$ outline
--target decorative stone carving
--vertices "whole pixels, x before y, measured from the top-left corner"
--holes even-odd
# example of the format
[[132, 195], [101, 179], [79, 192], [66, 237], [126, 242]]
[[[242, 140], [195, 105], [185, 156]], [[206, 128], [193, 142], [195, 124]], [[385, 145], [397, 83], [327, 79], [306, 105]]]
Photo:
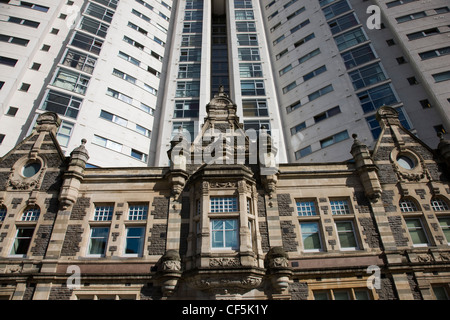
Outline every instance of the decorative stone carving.
[[180, 261], [172, 260], [166, 260], [168, 261], [163, 261], [162, 266], [162, 270], [165, 271], [180, 271], [181, 269], [181, 263]]
[[290, 277], [292, 276], [292, 270], [289, 266], [289, 259], [287, 254], [282, 247], [272, 247], [267, 254], [265, 260], [264, 264], [267, 269], [267, 274], [271, 284], [272, 290], [276, 293], [283, 293], [288, 289]]
[[260, 286], [262, 282], [263, 275], [249, 274], [245, 273], [245, 274], [224, 277], [221, 273], [209, 273], [207, 274], [199, 274], [193, 277], [187, 279], [187, 284], [194, 289], [205, 291], [211, 294], [242, 294]]
[[438, 256], [438, 257], [440, 261], [444, 261], [446, 262], [450, 261], [450, 252], [440, 252]]
[[209, 266], [212, 267], [238, 267], [242, 264], [241, 263], [239, 258], [211, 258], [209, 261]]
[[[212, 188], [218, 189], [229, 188], [234, 188], [236, 187], [236, 183], [234, 182], [210, 182], [209, 185]], [[208, 183], [207, 181], [206, 183]]]
[[178, 251], [174, 250], [167, 250], [160, 260], [158, 264], [158, 270], [156, 275], [157, 283], [160, 285], [163, 296], [166, 297], [171, 296], [175, 292], [178, 281], [181, 277], [182, 274], [181, 269], [181, 259]]
[[[23, 157], [17, 161], [11, 169], [6, 185], [8, 187], [14, 190], [28, 191], [29, 190], [38, 190], [40, 187], [45, 173], [47, 168], [44, 166], [44, 162], [42, 158], [37, 157], [32, 160], [28, 157]], [[22, 173], [24, 166], [31, 162], [36, 163], [40, 165], [41, 167], [38, 172], [34, 175], [30, 177], [25, 177]]]

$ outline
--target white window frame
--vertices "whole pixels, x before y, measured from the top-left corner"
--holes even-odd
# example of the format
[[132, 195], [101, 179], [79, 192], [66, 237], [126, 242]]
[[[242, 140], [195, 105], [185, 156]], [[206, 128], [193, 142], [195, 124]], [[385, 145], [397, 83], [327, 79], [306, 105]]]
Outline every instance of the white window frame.
[[433, 198], [431, 201], [431, 207], [432, 207], [434, 211], [448, 211], [449, 209], [448, 203], [444, 200], [440, 198]]
[[399, 203], [400, 211], [403, 213], [415, 212], [419, 211], [414, 201], [410, 199], [404, 198], [402, 199], [401, 199]]
[[148, 216], [148, 204], [130, 204], [128, 210], [128, 214], [127, 219], [130, 220], [134, 221], [139, 220], [146, 220]]
[[213, 213], [234, 212], [238, 212], [239, 210], [238, 200], [237, 197], [230, 196], [228, 197], [211, 197], [210, 200], [210, 212]]
[[[109, 226], [91, 226], [90, 230], [90, 234], [88, 243], [87, 252], [87, 256], [92, 257], [102, 257], [106, 255], [108, 244], [109, 237], [110, 231], [111, 231]], [[104, 239], [106, 240], [104, 250], [102, 253], [91, 253], [91, 248], [92, 240], [94, 239]], [[101, 229], [99, 228], [108, 229], [106, 237], [94, 237], [92, 236], [94, 229]]]
[[316, 216], [317, 214], [317, 210], [315, 201], [311, 200], [298, 200], [300, 201], [296, 201], [296, 207], [298, 216]]
[[[235, 250], [239, 249], [239, 222], [238, 218], [225, 218], [221, 219], [210, 219], [211, 237], [211, 243], [210, 245], [212, 250]], [[235, 221], [235, 229], [224, 229], [226, 228], [218, 229], [213, 229], [214, 220], [215, 221], [223, 221], [222, 226], [225, 226], [225, 222], [228, 220], [229, 221]], [[213, 246], [213, 241], [215, 232], [220, 232], [222, 233], [223, 241], [223, 247], [217, 247]], [[226, 231], [234, 231], [236, 239], [234, 239], [235, 241], [235, 246], [227, 246], [226, 239]]]
[[40, 208], [38, 207], [27, 207], [23, 212], [21, 217], [21, 221], [36, 221], [39, 219], [40, 213]]
[[334, 200], [330, 200], [330, 204], [332, 215], [346, 215], [351, 214], [349, 201], [346, 199], [332, 199]]
[[[300, 231], [302, 242], [303, 251], [306, 252], [319, 252], [323, 251], [322, 236], [321, 237], [320, 223], [317, 221], [300, 221]], [[317, 234], [318, 238], [319, 238], [320, 248], [311, 249], [307, 249], [305, 248], [304, 237], [305, 239], [304, 235], [308, 235], [310, 234]], [[305, 224], [313, 224], [317, 225], [317, 233], [307, 233], [302, 230], [302, 225], [304, 225]]]
[[114, 209], [114, 205], [96, 205], [95, 207], [93, 220], [96, 221], [111, 221], [113, 216]]

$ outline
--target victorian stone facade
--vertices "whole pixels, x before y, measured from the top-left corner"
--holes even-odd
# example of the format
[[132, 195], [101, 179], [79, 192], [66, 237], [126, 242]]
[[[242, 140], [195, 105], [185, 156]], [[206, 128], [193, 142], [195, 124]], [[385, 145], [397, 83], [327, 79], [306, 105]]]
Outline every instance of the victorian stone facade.
[[397, 112], [389, 107], [380, 108], [377, 115], [382, 131], [374, 150], [370, 150], [355, 136], [347, 163], [276, 164], [276, 143], [263, 127], [257, 136], [244, 132], [236, 113], [236, 106], [221, 90], [207, 106], [208, 113], [200, 134], [191, 142], [181, 132], [174, 138], [169, 152], [171, 167], [113, 168], [85, 168], [89, 157], [84, 141], [67, 158], [62, 153], [55, 136], [60, 121], [54, 113], [41, 114], [33, 133], [0, 160], [0, 298], [20, 300], [95, 299], [290, 299], [304, 300], [325, 299], [434, 299], [448, 297], [450, 280], [450, 187], [448, 177], [450, 166], [450, 143], [443, 139], [435, 151], [400, 126]]

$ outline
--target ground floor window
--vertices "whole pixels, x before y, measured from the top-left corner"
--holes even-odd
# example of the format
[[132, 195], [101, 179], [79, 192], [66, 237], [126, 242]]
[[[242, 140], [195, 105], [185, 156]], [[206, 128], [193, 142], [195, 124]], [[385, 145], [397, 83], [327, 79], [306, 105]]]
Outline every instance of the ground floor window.
[[371, 300], [372, 298], [371, 294], [368, 289], [362, 288], [351, 288], [347, 289], [333, 289], [313, 291], [314, 299], [317, 300]]

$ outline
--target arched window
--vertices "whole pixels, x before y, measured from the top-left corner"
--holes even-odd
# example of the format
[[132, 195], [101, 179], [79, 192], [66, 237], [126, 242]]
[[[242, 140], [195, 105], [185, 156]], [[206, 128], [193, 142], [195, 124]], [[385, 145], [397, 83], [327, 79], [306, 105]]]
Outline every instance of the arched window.
[[0, 205], [0, 223], [2, 220], [3, 222], [6, 216], [7, 210], [7, 209], [3, 204], [1, 207]]
[[399, 203], [399, 205], [401, 212], [415, 212], [419, 211], [416, 204], [414, 203], [416, 202], [411, 199], [405, 198], [402, 198]]
[[449, 210], [449, 207], [447, 203], [444, 199], [435, 197], [431, 199], [431, 205], [434, 211], [445, 211]]
[[21, 221], [37, 221], [39, 217], [40, 213], [40, 208], [37, 206], [33, 206], [31, 207], [27, 207], [24, 211], [21, 218]]

